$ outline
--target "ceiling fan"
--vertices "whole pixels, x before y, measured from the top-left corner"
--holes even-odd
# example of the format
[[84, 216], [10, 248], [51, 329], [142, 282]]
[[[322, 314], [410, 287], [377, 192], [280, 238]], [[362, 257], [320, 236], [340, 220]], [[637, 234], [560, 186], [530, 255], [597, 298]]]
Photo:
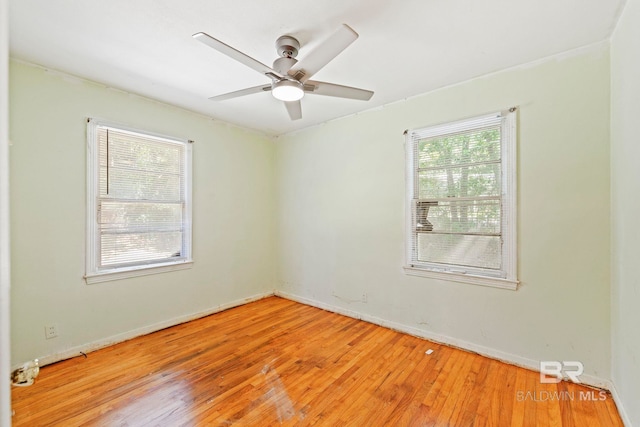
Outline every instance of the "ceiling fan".
[[280, 57], [275, 60], [272, 68], [266, 65], [203, 32], [196, 33], [192, 37], [208, 46], [236, 60], [270, 78], [271, 84], [252, 87], [215, 96], [208, 99], [216, 101], [221, 101], [251, 94], [270, 91], [275, 98], [284, 102], [289, 115], [292, 120], [299, 120], [302, 116], [300, 100], [306, 93], [368, 101], [373, 95], [372, 91], [329, 83], [310, 80], [310, 78], [326, 65], [358, 38], [358, 34], [347, 25], [343, 24], [327, 39], [300, 61], [296, 60], [300, 44], [294, 37], [286, 35], [278, 38], [276, 42], [276, 48]]

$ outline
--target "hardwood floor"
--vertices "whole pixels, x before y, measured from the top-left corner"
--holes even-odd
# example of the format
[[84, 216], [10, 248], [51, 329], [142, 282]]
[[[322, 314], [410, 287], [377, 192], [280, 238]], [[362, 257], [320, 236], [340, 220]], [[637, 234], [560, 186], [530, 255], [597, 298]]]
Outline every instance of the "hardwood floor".
[[13, 389], [14, 426], [222, 426], [227, 425], [420, 426], [623, 426], [611, 396], [573, 383], [541, 384], [537, 373], [457, 349], [437, 344], [367, 323], [276, 297], [272, 297], [125, 342], [82, 356], [44, 367], [34, 386]]

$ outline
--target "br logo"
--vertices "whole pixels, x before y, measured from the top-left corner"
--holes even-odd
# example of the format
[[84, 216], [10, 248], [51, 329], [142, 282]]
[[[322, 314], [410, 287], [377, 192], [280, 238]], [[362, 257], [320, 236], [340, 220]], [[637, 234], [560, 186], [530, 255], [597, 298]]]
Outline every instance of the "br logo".
[[558, 383], [565, 378], [567, 378], [575, 383], [581, 383], [579, 376], [584, 372], [584, 367], [582, 363], [577, 361], [540, 361], [540, 382], [544, 384], [549, 384]]

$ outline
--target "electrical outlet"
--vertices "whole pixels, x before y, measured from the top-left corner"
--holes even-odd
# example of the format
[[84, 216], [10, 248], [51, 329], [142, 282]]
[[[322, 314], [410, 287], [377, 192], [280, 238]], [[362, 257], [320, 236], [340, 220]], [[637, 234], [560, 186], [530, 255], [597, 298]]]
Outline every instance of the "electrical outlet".
[[58, 326], [54, 324], [50, 325], [46, 325], [45, 328], [45, 335], [46, 339], [49, 339], [54, 338], [58, 336]]
[[367, 293], [363, 293], [362, 295], [362, 299], [360, 300], [364, 303], [367, 303], [368, 297]]

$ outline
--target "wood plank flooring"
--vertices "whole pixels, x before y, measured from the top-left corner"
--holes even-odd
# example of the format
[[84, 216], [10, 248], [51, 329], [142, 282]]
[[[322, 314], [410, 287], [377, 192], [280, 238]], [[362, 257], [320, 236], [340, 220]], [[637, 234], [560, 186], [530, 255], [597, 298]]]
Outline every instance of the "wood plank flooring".
[[538, 373], [280, 298], [271, 297], [115, 345], [108, 348], [42, 368], [34, 386], [13, 389], [14, 426], [263, 426], [274, 425], [371, 426], [623, 426], [610, 395], [572, 383], [540, 384]]

